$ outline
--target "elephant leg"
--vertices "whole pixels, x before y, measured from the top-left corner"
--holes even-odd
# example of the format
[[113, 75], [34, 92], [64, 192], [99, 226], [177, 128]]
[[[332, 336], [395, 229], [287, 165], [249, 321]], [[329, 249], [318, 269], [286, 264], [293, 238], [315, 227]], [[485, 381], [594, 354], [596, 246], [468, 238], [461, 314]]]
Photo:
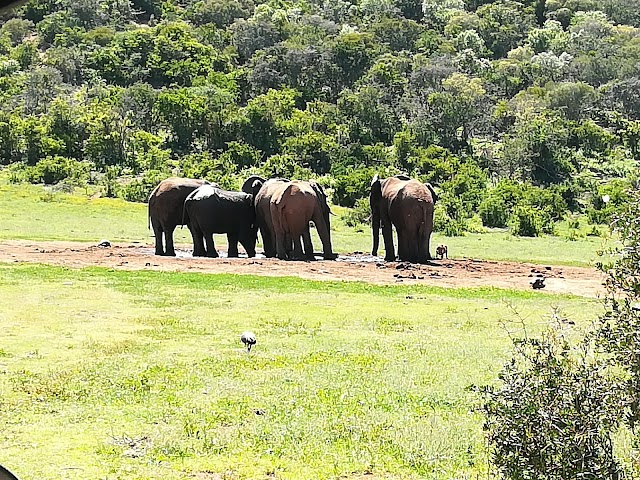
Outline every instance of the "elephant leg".
[[268, 258], [272, 258], [276, 256], [275, 242], [273, 234], [273, 228], [269, 228], [269, 226], [267, 222], [263, 220], [258, 222], [258, 224], [263, 243], [264, 255]]
[[311, 238], [310, 230], [307, 228], [304, 232], [302, 237], [303, 239], [304, 248], [305, 256], [307, 260], [315, 260], [314, 250]]
[[[392, 226], [390, 221], [383, 221], [382, 227], [382, 231], [385, 245], [385, 261], [395, 261], [395, 249], [393, 241], [393, 233]], [[398, 235], [400, 239], [400, 232]]]
[[313, 221], [319, 236], [323, 247], [323, 258], [326, 260], [334, 260], [338, 257], [333, 253], [331, 241], [330, 231], [326, 222], [319, 207], [314, 211], [312, 218]]
[[227, 234], [228, 244], [228, 257], [237, 257], [239, 256], [238, 247], [238, 234], [234, 233], [229, 233]]
[[164, 231], [166, 248], [165, 255], [168, 256], [175, 256], [174, 243], [173, 238], [174, 232], [176, 225], [172, 225], [167, 227]]
[[287, 237], [286, 233], [283, 228], [280, 216], [282, 213], [275, 204], [271, 204], [270, 209], [272, 216], [272, 222], [273, 232], [275, 237], [276, 255], [278, 259], [285, 260], [287, 257]]
[[198, 257], [205, 256], [205, 250], [202, 232], [196, 226], [192, 224], [188, 224], [188, 227], [191, 233], [193, 244], [193, 256]]
[[155, 255], [164, 255], [163, 240], [163, 232], [162, 227], [158, 221], [152, 220], [152, 227], [154, 232], [155, 240]]
[[215, 245], [212, 233], [206, 233], [205, 236], [206, 252], [206, 256], [212, 258], [216, 258], [219, 256], [215, 248]]
[[291, 236], [291, 240], [293, 243], [293, 250], [289, 258], [295, 260], [303, 260], [304, 258], [303, 250], [301, 242], [301, 237], [298, 235]]

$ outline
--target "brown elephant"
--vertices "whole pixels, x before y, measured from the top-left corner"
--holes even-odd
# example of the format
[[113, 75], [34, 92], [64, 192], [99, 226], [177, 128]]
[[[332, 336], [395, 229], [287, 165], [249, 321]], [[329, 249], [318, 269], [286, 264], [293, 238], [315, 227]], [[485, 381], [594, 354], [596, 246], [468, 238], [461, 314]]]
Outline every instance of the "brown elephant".
[[264, 254], [267, 258], [272, 258], [276, 256], [276, 239], [271, 217], [270, 204], [273, 194], [285, 184], [290, 182], [288, 179], [278, 178], [265, 179], [256, 175], [251, 175], [244, 183], [241, 189], [243, 192], [254, 195], [254, 202], [256, 213], [256, 221], [263, 240]]
[[[155, 255], [175, 256], [173, 233], [177, 225], [188, 225], [188, 216], [183, 221], [183, 209], [184, 201], [191, 192], [203, 185], [210, 183], [205, 180], [172, 177], [164, 180], [153, 190], [149, 197], [148, 204], [148, 217], [155, 236]], [[165, 244], [166, 248], [163, 248], [163, 233]]]
[[[314, 182], [300, 181], [293, 181], [289, 182], [281, 182], [278, 188], [274, 191], [270, 201], [271, 219], [275, 236], [276, 254], [279, 259], [300, 259], [305, 258], [311, 260], [315, 259], [309, 228], [309, 222], [313, 221], [323, 246], [323, 257], [327, 260], [334, 260], [336, 256], [332, 250], [330, 228], [330, 211], [325, 193], [321, 186]], [[300, 240], [301, 236], [304, 244], [304, 256]], [[291, 242], [293, 243], [293, 251], [289, 253]]]
[[430, 184], [424, 184], [405, 176], [400, 175], [381, 180], [375, 175], [371, 183], [370, 198], [370, 203], [372, 214], [372, 224], [373, 242], [372, 255], [377, 256], [380, 226], [382, 227], [385, 249], [385, 261], [396, 261], [392, 229], [395, 225], [398, 238], [398, 255], [400, 260], [418, 263], [424, 263], [432, 259], [429, 246], [433, 225], [434, 206], [437, 196]]

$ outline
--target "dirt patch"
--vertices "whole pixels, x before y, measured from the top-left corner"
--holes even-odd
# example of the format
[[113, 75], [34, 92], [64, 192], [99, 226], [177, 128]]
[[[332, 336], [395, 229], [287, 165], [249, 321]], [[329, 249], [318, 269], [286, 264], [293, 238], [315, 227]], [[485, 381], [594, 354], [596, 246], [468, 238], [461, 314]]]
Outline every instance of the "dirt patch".
[[545, 276], [545, 288], [540, 291], [552, 293], [566, 293], [589, 297], [598, 297], [604, 293], [603, 282], [605, 277], [594, 268], [574, 267], [463, 259], [435, 260], [427, 265], [418, 265], [402, 262], [385, 262], [379, 258], [357, 252], [349, 255], [341, 255], [337, 261], [292, 262], [265, 258], [259, 255], [255, 258], [192, 258], [188, 247], [177, 248], [177, 257], [155, 257], [152, 245], [138, 244], [115, 244], [106, 248], [86, 243], [25, 241], [0, 241], [0, 262], [28, 262], [57, 265], [79, 268], [90, 266], [99, 266], [129, 270], [150, 270], [213, 273], [231, 273], [273, 276], [298, 276], [305, 279], [328, 280], [363, 281], [375, 284], [421, 284], [448, 287], [471, 287], [490, 286], [502, 288], [529, 290], [534, 279], [539, 276]]

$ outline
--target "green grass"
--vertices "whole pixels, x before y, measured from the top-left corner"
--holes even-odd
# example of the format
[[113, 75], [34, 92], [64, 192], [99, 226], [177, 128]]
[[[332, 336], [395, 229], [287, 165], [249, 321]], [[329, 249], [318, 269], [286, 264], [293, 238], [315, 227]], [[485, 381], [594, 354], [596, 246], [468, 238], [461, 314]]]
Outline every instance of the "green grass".
[[[104, 238], [117, 242], [139, 242], [153, 244], [153, 233], [148, 229], [146, 205], [105, 198], [90, 199], [85, 195], [54, 194], [45, 192], [41, 186], [0, 184], [0, 239], [63, 240], [97, 242]], [[450, 255], [455, 258], [466, 257], [493, 260], [503, 260], [572, 265], [591, 265], [597, 257], [596, 253], [607, 241], [598, 237], [586, 237], [571, 241], [563, 237], [547, 236], [540, 238], [521, 238], [512, 236], [506, 231], [492, 231], [484, 234], [468, 234], [463, 237], [445, 237], [436, 232], [432, 238], [432, 251], [438, 243], [448, 244]], [[339, 216], [333, 222], [332, 240], [335, 250], [340, 253], [349, 253], [357, 251], [368, 253], [371, 249], [371, 233], [369, 228], [364, 226], [356, 229], [345, 226]], [[176, 229], [176, 242], [188, 249], [191, 241], [188, 229]], [[216, 236], [216, 244], [226, 245], [225, 236]], [[314, 242], [316, 249], [320, 250], [320, 243], [314, 231]], [[346, 209], [335, 208], [339, 215]]]
[[[481, 418], [474, 410], [476, 399], [468, 386], [493, 383], [511, 348], [506, 329], [535, 336], [545, 326], [552, 307], [559, 307], [582, 328], [600, 308], [595, 301], [575, 297], [492, 289], [449, 289], [419, 286], [377, 286], [354, 282], [312, 282], [295, 278], [114, 271], [98, 268], [79, 270], [45, 266], [0, 264], [0, 427], [0, 463], [10, 466], [23, 480], [49, 478], [85, 479], [270, 478], [294, 479], [353, 478], [370, 471], [380, 478], [478, 478], [487, 470]], [[240, 346], [239, 333], [247, 328], [257, 333], [258, 343], [250, 355]], [[516, 305], [521, 317], [514, 317], [511, 305]]]

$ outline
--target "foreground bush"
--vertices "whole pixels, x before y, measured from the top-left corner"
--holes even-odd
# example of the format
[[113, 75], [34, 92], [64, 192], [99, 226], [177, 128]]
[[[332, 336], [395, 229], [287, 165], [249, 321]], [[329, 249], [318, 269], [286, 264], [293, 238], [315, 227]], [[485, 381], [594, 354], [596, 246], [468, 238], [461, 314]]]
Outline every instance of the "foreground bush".
[[487, 419], [485, 426], [488, 440], [491, 445], [492, 462], [504, 479], [562, 480], [579, 478], [592, 479], [614, 479], [621, 469], [614, 457], [611, 433], [619, 425], [620, 397], [616, 395], [611, 381], [597, 363], [587, 360], [588, 346], [583, 344], [577, 350], [558, 334], [558, 330], [553, 330], [539, 340], [517, 341], [515, 355], [500, 374], [501, 387], [485, 389], [486, 401], [483, 408]]
[[[558, 326], [540, 338], [514, 341], [515, 353], [500, 374], [500, 386], [483, 388], [483, 411], [492, 464], [502, 478], [512, 480], [619, 479], [626, 473], [614, 453], [614, 439], [619, 427], [625, 426], [636, 435], [632, 444], [637, 445], [638, 437], [635, 429], [640, 418], [640, 313], [640, 193], [632, 192], [625, 211], [613, 225], [613, 230], [622, 239], [623, 247], [612, 252], [616, 257], [613, 265], [598, 264], [600, 269], [607, 272], [606, 312], [582, 340], [572, 344], [563, 337]], [[637, 478], [638, 471], [630, 472], [630, 478]]]

